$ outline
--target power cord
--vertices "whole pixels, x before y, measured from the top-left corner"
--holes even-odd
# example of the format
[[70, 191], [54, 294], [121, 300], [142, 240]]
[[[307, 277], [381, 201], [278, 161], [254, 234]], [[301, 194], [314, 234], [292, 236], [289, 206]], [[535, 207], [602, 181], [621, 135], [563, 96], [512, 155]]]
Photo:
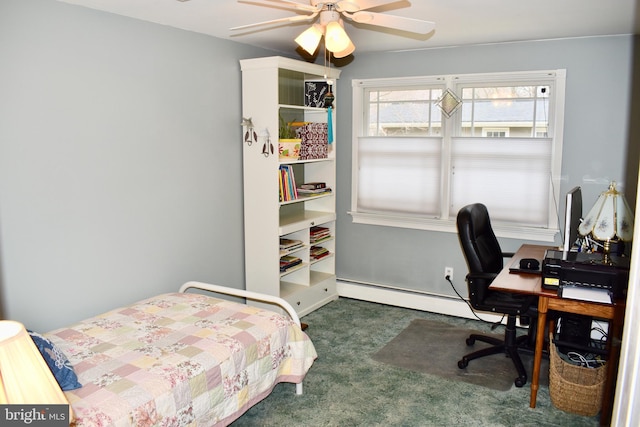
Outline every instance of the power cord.
[[584, 355], [580, 353], [571, 351], [566, 354], [568, 361], [575, 365], [587, 368], [596, 368], [601, 366], [607, 363], [598, 356], [590, 355]]
[[606, 343], [606, 342], [608, 338], [608, 332], [597, 322], [595, 322], [599, 325], [597, 326], [592, 327], [591, 331], [593, 332], [597, 332], [601, 335], [600, 340], [601, 343]]
[[453, 290], [460, 299], [467, 304], [470, 309], [472, 314], [479, 320], [483, 322], [491, 324], [491, 331], [495, 330], [498, 326], [502, 325], [505, 316], [504, 313], [502, 317], [498, 322], [494, 322], [480, 318], [475, 311], [467, 299], [466, 299], [458, 292], [449, 275], [444, 277], [451, 286]]

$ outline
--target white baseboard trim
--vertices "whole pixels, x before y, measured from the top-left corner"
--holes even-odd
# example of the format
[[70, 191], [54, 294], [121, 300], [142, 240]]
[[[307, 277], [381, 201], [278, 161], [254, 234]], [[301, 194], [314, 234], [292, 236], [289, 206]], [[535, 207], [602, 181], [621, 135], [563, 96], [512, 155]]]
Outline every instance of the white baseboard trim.
[[[381, 285], [349, 281], [338, 279], [337, 284], [338, 296], [355, 299], [424, 311], [441, 314], [477, 320], [468, 305], [463, 301], [458, 298], [448, 296], [432, 294]], [[483, 319], [490, 322], [496, 322], [501, 320], [502, 316], [485, 313], [480, 313], [479, 316]]]

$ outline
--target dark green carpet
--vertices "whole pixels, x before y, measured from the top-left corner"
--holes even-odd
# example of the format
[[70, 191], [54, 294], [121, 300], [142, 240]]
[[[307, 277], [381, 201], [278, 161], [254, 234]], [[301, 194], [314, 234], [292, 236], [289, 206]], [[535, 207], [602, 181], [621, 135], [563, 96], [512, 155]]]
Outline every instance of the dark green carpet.
[[[541, 386], [538, 395], [538, 403], [535, 409], [529, 408], [529, 383], [522, 388], [511, 387], [508, 391], [499, 391], [480, 386], [396, 367], [373, 360], [372, 356], [406, 328], [417, 317], [490, 333], [490, 325], [480, 322], [354, 300], [341, 298], [305, 316], [303, 321], [309, 324], [307, 332], [313, 341], [319, 356], [306, 377], [304, 384], [304, 395], [296, 397], [294, 384], [281, 384], [276, 386], [272, 394], [252, 408], [235, 422], [233, 426], [433, 426], [571, 426], [598, 426], [598, 417], [583, 417], [561, 411], [551, 405], [547, 386]], [[501, 333], [502, 327], [491, 333]]]

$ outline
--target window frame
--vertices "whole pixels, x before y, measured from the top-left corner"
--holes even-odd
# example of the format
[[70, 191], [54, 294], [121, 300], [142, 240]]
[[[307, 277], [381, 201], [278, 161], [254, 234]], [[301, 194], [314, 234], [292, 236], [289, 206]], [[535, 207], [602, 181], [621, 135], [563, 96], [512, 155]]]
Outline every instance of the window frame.
[[548, 191], [547, 227], [522, 226], [498, 221], [491, 221], [496, 235], [501, 237], [548, 242], [554, 242], [559, 229], [558, 218], [558, 203], [560, 190], [565, 101], [566, 69], [552, 70], [467, 74], [367, 79], [352, 79], [353, 104], [352, 121], [352, 181], [351, 210], [347, 212], [351, 216], [354, 223], [456, 233], [455, 218], [449, 218], [449, 198], [452, 138], [458, 137], [456, 130], [461, 127], [461, 108], [449, 118], [442, 114], [441, 135], [435, 138], [442, 138], [440, 201], [440, 216], [433, 218], [429, 218], [398, 213], [363, 212], [358, 210], [359, 148], [359, 138], [364, 136], [367, 115], [368, 101], [365, 97], [368, 88], [395, 88], [399, 90], [408, 88], [431, 87], [442, 85], [443, 90], [450, 89], [461, 98], [462, 87], [500, 85], [547, 85], [551, 87], [549, 99], [549, 124], [548, 133], [552, 135], [550, 168], [551, 172]]

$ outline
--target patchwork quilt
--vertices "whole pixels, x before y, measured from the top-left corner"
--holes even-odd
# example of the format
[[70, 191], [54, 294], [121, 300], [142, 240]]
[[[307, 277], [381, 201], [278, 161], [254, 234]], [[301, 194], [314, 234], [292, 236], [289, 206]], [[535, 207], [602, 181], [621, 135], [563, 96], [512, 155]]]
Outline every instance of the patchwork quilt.
[[301, 382], [317, 356], [314, 346], [306, 334], [289, 317], [262, 309], [194, 293], [171, 293], [157, 296], [45, 334], [69, 358], [83, 387], [65, 392], [74, 412], [73, 426], [213, 426], [229, 424], [253, 405], [266, 397], [278, 382]]

